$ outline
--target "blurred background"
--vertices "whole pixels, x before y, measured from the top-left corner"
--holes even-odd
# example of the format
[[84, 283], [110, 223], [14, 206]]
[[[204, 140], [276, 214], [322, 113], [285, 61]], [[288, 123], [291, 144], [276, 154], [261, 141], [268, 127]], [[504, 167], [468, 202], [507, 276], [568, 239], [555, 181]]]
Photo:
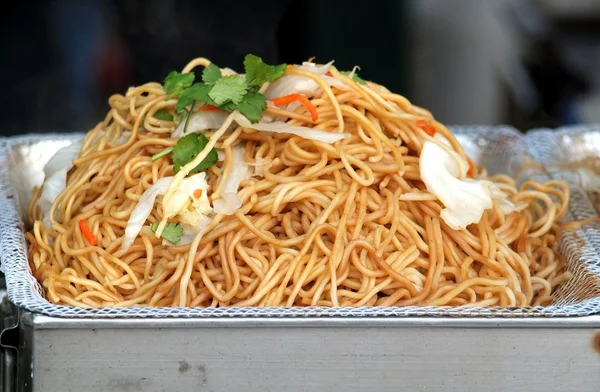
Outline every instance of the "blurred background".
[[2, 92], [2, 135], [42, 132], [86, 131], [104, 118], [108, 108], [107, 100], [110, 95], [125, 92], [128, 87], [150, 81], [161, 81], [170, 70], [182, 68], [190, 59], [200, 56], [207, 57], [221, 66], [241, 70], [244, 54], [253, 53], [272, 63], [279, 62], [298, 63], [315, 55], [318, 62], [336, 61], [337, 68], [346, 69], [359, 64], [362, 77], [381, 83], [433, 112], [434, 116], [446, 124], [510, 124], [523, 131], [536, 127], [552, 127], [600, 121], [600, 0], [371, 0], [256, 0], [252, 1], [136, 0], [65, 0], [43, 1], [24, 0], [10, 3], [0, 17], [3, 54], [0, 61]]

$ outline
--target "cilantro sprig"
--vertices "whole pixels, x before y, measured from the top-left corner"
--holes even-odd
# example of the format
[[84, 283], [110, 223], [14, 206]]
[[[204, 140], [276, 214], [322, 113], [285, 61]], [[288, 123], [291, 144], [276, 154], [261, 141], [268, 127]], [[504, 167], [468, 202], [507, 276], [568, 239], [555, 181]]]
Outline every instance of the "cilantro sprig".
[[[249, 54], [244, 59], [245, 75], [224, 75], [219, 67], [212, 63], [202, 71], [201, 81], [196, 81], [196, 76], [192, 72], [183, 74], [176, 71], [170, 72], [164, 80], [163, 88], [167, 95], [167, 99], [177, 98], [176, 113], [181, 116], [188, 111], [183, 129], [185, 134], [192, 112], [199, 106], [209, 106], [216, 107], [227, 112], [237, 110], [253, 123], [259, 122], [266, 107], [266, 97], [259, 92], [260, 86], [267, 82], [272, 82], [281, 77], [287, 68], [287, 64], [271, 65], [265, 64], [260, 57]], [[206, 136], [202, 134], [189, 134], [179, 140], [174, 147], [170, 147], [152, 156], [153, 161], [171, 154], [175, 173], [201, 153], [208, 143]], [[199, 172], [207, 169], [218, 162], [218, 155], [214, 147], [202, 162], [192, 170], [190, 174]], [[167, 112], [161, 113], [154, 114], [157, 119], [168, 121], [173, 119]]]
[[[272, 82], [281, 77], [287, 68], [287, 64], [271, 65], [266, 64], [260, 57], [248, 54], [244, 61], [245, 75], [223, 75], [220, 68], [216, 64], [211, 64], [203, 70], [201, 82], [195, 82], [195, 75], [191, 73], [182, 74], [174, 70], [165, 78], [163, 87], [169, 99], [177, 97], [176, 112], [181, 115], [189, 108], [189, 113], [193, 112], [197, 105], [215, 106], [225, 111], [230, 112], [237, 109], [253, 123], [259, 122], [266, 107], [266, 98], [258, 91], [261, 85], [267, 82]], [[183, 130], [187, 132], [187, 119]]]
[[154, 161], [155, 161], [167, 155], [172, 152], [174, 148], [173, 147], [169, 147], [165, 149], [156, 154], [152, 155], [151, 160]]
[[282, 64], [274, 66], [267, 65], [260, 57], [250, 54], [244, 58], [244, 65], [246, 73], [246, 79], [249, 86], [260, 86], [267, 82], [272, 82], [281, 77], [287, 68], [287, 64]]
[[[181, 138], [173, 148], [173, 153], [172, 157], [174, 166], [173, 171], [177, 174], [181, 168], [193, 160], [197, 155], [201, 153], [208, 143], [208, 138], [203, 134], [192, 133]], [[190, 174], [196, 173], [207, 169], [218, 162], [218, 152], [213, 148], [203, 160], [194, 168], [190, 172]]]
[[[174, 223], [169, 223], [165, 225], [165, 226], [161, 234], [162, 238], [172, 243], [178, 243], [181, 239], [183, 232], [183, 228], [181, 225]], [[158, 223], [157, 222], [151, 224], [150, 228], [155, 234], [158, 228]]]
[[168, 99], [175, 97], [181, 94], [184, 90], [192, 85], [195, 79], [195, 73], [188, 73], [182, 74], [176, 71], [171, 71], [164, 80], [164, 84], [163, 88], [168, 95]]
[[[174, 166], [174, 172], [178, 173], [181, 168], [194, 159], [197, 155], [201, 153], [208, 143], [208, 140], [204, 134], [197, 134], [193, 133], [180, 138], [175, 146], [167, 148], [152, 156], [152, 161], [157, 160], [171, 153], [173, 153], [172, 157]], [[214, 147], [208, 154], [206, 158], [201, 161], [195, 168], [190, 171], [190, 174], [199, 172], [207, 169], [218, 162], [218, 153]]]

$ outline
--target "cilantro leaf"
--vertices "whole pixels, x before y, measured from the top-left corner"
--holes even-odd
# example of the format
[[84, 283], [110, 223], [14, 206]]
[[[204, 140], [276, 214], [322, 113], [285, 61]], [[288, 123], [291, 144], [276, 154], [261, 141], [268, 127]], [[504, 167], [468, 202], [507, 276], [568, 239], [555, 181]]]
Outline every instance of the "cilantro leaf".
[[[204, 134], [191, 133], [179, 139], [173, 149], [173, 153], [172, 157], [174, 165], [174, 172], [178, 173], [181, 168], [190, 162], [199, 154], [200, 154], [208, 143], [208, 140]], [[199, 172], [207, 169], [218, 162], [218, 155], [216, 149], [213, 148], [201, 163], [190, 171], [190, 174]]]
[[[159, 120], [166, 121], [173, 121], [173, 116], [169, 114], [166, 110], [162, 109], [161, 109], [154, 113], [154, 118]], [[142, 126], [143, 128], [146, 120], [147, 115], [147, 113], [142, 120]]]
[[218, 106], [230, 101], [237, 105], [241, 102], [242, 98], [246, 94], [248, 87], [246, 80], [242, 75], [232, 75], [228, 76], [222, 77], [215, 82], [209, 93], [209, 96], [216, 104]]
[[179, 114], [183, 112], [188, 105], [195, 101], [205, 105], [210, 105], [217, 106], [215, 102], [210, 98], [209, 93], [212, 87], [208, 85], [200, 83], [195, 83], [184, 91], [179, 98], [176, 109]]
[[262, 113], [266, 107], [266, 100], [265, 96], [257, 92], [249, 91], [243, 98], [239, 105], [238, 104], [238, 109], [247, 119], [253, 123], [259, 122], [262, 117]]
[[231, 112], [237, 108], [237, 105], [230, 101], [224, 104], [219, 106], [219, 108], [225, 111], [230, 112]]
[[195, 74], [191, 72], [189, 73], [182, 74], [176, 71], [171, 71], [164, 80], [164, 84], [163, 87], [169, 98], [179, 95], [185, 89], [192, 85], [195, 78]]
[[173, 116], [169, 114], [166, 110], [162, 109], [161, 109], [156, 112], [155, 113], [153, 117], [159, 120], [166, 121], [171, 121], [173, 120]]
[[262, 58], [248, 53], [244, 60], [244, 64], [247, 80], [249, 85], [261, 85], [266, 82], [272, 82], [282, 76], [287, 67], [287, 64], [282, 64], [274, 66], [269, 65], [263, 62]]
[[[172, 243], [178, 243], [181, 239], [183, 232], [183, 228], [181, 225], [174, 223], [167, 223], [164, 228], [161, 234], [161, 237], [168, 241]], [[155, 233], [158, 228], [158, 223], [151, 223], [150, 229]]]
[[[358, 73], [354, 72], [353, 77], [352, 75], [352, 80], [360, 84], [364, 85], [366, 82], [365, 80], [360, 77], [359, 77]], [[351, 71], [342, 71], [340, 73], [346, 76], [350, 76]]]
[[[176, 114], [183, 115], [190, 106], [190, 113], [195, 109], [196, 105], [204, 105], [215, 106], [227, 112], [231, 112], [237, 109], [253, 123], [260, 121], [263, 111], [266, 107], [266, 98], [258, 92], [260, 86], [266, 82], [271, 82], [282, 76], [288, 66], [284, 64], [273, 66], [264, 63], [260, 57], [249, 54], [244, 61], [246, 75], [233, 75], [223, 76], [219, 67], [212, 63], [203, 70], [201, 82], [194, 83], [195, 77], [193, 73], [182, 74], [173, 70], [164, 80], [164, 89], [167, 93], [169, 98], [177, 97]], [[168, 112], [158, 111], [155, 116], [158, 120], [173, 121], [172, 117]], [[184, 134], [190, 117], [188, 114], [184, 128]]]
[[202, 79], [204, 83], [211, 84], [215, 83], [220, 77], [221, 79], [221, 71], [219, 67], [213, 63], [212, 63], [207, 67], [205, 68], [202, 75]]

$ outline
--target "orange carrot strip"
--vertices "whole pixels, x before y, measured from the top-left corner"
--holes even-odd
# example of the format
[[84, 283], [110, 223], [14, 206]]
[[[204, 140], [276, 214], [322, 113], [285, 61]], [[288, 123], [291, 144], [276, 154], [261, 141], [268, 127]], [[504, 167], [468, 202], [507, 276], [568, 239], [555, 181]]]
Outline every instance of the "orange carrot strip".
[[202, 195], [202, 189], [196, 189], [193, 194], [194, 198], [199, 199]]
[[97, 245], [97, 239], [95, 235], [91, 232], [88, 226], [86, 221], [82, 219], [82, 220], [79, 221], [79, 226], [82, 233], [90, 245], [94, 246]]
[[310, 113], [313, 122], [316, 122], [318, 119], [318, 113], [314, 105], [303, 95], [295, 93], [297, 94], [292, 94], [285, 96], [272, 99], [271, 101], [275, 106], [279, 106], [288, 104], [295, 101], [299, 101], [303, 106], [305, 106]]
[[469, 177], [473, 177], [475, 175], [476, 171], [476, 167], [473, 161], [467, 156], [467, 160], [469, 165], [469, 170], [468, 168], [467, 174]]
[[216, 106], [210, 105], [201, 105], [198, 107], [198, 111], [214, 111], [220, 109]]
[[428, 135], [433, 136], [435, 135], [436, 131], [435, 127], [432, 126], [428, 121], [424, 120], [417, 120], [415, 123], [416, 126], [424, 130]]

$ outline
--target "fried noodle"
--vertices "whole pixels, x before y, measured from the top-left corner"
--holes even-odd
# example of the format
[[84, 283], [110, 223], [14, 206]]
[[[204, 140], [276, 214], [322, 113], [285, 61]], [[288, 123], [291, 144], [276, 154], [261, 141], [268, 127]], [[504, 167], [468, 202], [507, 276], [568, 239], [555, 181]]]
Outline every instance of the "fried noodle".
[[[266, 108], [264, 115], [284, 119], [287, 123], [332, 133], [349, 133], [350, 137], [331, 144], [288, 134], [259, 132], [235, 124], [232, 112], [220, 128], [206, 131], [208, 146], [176, 174], [169, 156], [154, 160], [151, 156], [178, 143], [171, 135], [178, 124], [153, 118], [158, 110], [174, 111], [177, 99], [167, 99], [161, 83], [147, 83], [110, 98], [107, 117], [84, 136], [81, 152], [68, 173], [66, 187], [54, 201], [46, 222], [37, 202], [43, 189], [37, 187], [27, 214], [30, 267], [52, 303], [84, 307], [178, 306], [193, 307], [260, 306], [500, 306], [550, 305], [555, 288], [571, 276], [556, 248], [560, 232], [558, 221], [565, 212], [570, 198], [567, 186], [557, 180], [542, 184], [530, 181], [519, 186], [508, 176], [487, 177], [483, 169], [473, 178], [491, 181], [515, 204], [526, 203], [526, 208], [505, 214], [495, 200], [493, 207], [485, 210], [480, 220], [464, 229], [454, 230], [440, 217], [445, 205], [422, 182], [420, 153], [426, 141], [436, 143], [457, 156], [467, 158], [453, 134], [427, 111], [373, 82], [362, 84], [330, 67], [330, 75], [347, 86], [345, 90], [327, 84], [320, 75], [289, 66], [284, 75], [310, 78], [318, 84], [321, 93], [310, 100], [319, 115], [315, 123], [304, 105]], [[233, 149], [242, 145], [247, 164], [262, 169], [240, 183], [238, 196], [243, 205], [232, 215], [212, 213], [208, 224], [187, 244], [169, 244], [145, 226], [128, 249], [121, 247], [130, 215], [144, 192], [163, 177], [175, 176], [166, 193], [158, 196], [145, 225], [167, 223], [163, 206], [184, 178], [215, 147], [224, 153], [224, 159], [205, 171], [210, 203], [220, 199], [224, 183], [234, 168]], [[414, 123], [424, 119], [449, 142], [446, 146]], [[183, 72], [211, 63], [205, 59], [194, 59]], [[84, 220], [90, 233], [81, 228]], [[89, 243], [92, 234], [97, 245]]]

